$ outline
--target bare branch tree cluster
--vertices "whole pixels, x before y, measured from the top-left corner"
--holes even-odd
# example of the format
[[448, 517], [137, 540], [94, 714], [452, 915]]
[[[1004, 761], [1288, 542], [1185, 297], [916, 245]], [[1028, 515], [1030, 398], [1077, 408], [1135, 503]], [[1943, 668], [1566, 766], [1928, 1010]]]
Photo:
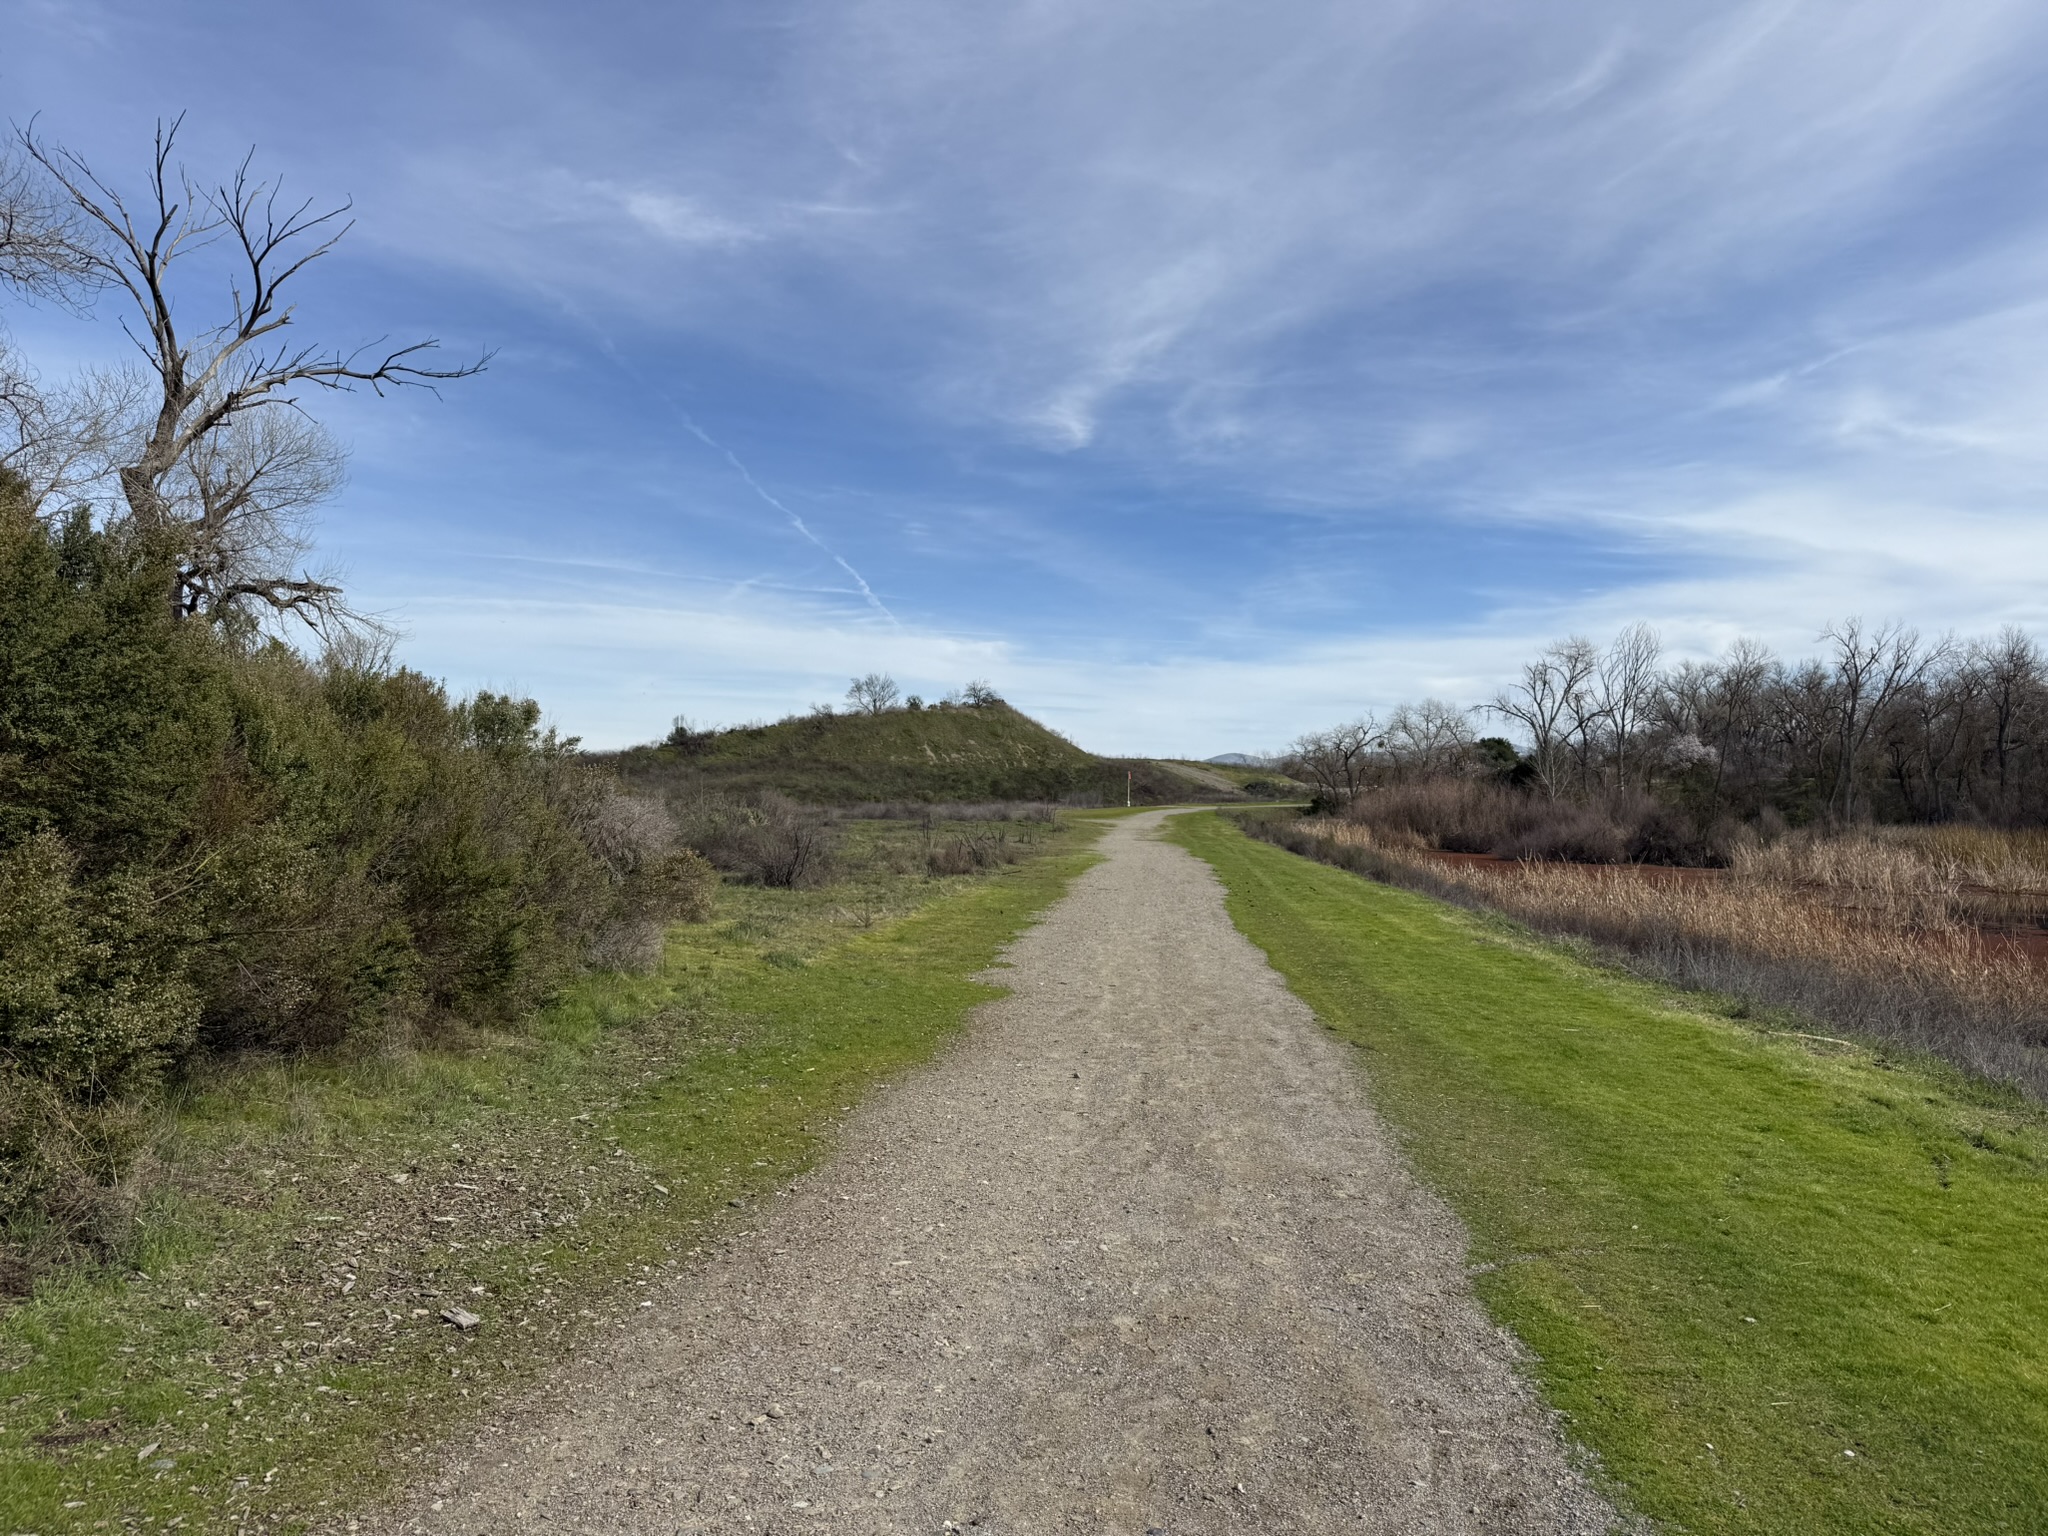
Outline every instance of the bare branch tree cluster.
[[[223, 183], [199, 183], [175, 162], [180, 119], [159, 126], [142, 195], [134, 204], [78, 154], [24, 129], [0, 176], [0, 279], [23, 294], [84, 303], [114, 294], [126, 302], [123, 327], [140, 355], [136, 368], [49, 391], [9, 353], [0, 355], [0, 462], [24, 480], [38, 509], [68, 504], [95, 483], [112, 484], [120, 500], [109, 512], [175, 551], [179, 568], [167, 600], [178, 614], [220, 619], [256, 614], [293, 615], [323, 629], [350, 617], [338, 586], [305, 570], [310, 515], [342, 482], [343, 454], [328, 432], [303, 408], [306, 391], [426, 387], [478, 373], [489, 359], [451, 367], [431, 366], [435, 341], [338, 349], [296, 338], [294, 282], [349, 232], [348, 202], [330, 207], [284, 200], [279, 184], [254, 178], [248, 156]], [[194, 304], [191, 277], [206, 281], [223, 262], [231, 272], [208, 320], [188, 325]]]
[[1369, 780], [1374, 752], [1382, 745], [1385, 736], [1374, 716], [1368, 714], [1343, 724], [1298, 737], [1286, 755], [1290, 771], [1315, 787], [1317, 801], [1327, 806], [1339, 806], [1349, 801]]
[[[1661, 667], [1658, 637], [1645, 625], [1632, 626], [1604, 649], [1578, 636], [1550, 644], [1487, 707], [1519, 740], [1523, 772], [1547, 796], [1584, 802], [1648, 796], [1683, 810], [1702, 828], [1724, 820], [1931, 821], [1966, 819], [2006, 825], [2048, 824], [2048, 652], [2017, 627], [1972, 643], [1945, 637], [1928, 643], [1905, 625], [1847, 620], [1821, 631], [1824, 654], [1788, 665], [1756, 642], [1738, 642], [1716, 661]], [[1473, 738], [1464, 712], [1434, 700], [1397, 709], [1382, 730], [1367, 721], [1303, 737], [1294, 747], [1293, 768], [1335, 802], [1368, 787], [1463, 775], [1496, 774], [1513, 765]]]

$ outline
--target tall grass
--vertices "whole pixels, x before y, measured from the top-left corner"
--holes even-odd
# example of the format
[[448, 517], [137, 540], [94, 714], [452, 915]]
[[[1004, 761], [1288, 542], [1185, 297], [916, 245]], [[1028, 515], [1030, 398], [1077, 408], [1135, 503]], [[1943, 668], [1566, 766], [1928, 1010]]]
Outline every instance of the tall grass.
[[1900, 1044], [2048, 1099], [2048, 965], [1983, 929], [1987, 913], [2016, 913], [2048, 885], [2029, 837], [1989, 833], [1800, 837], [1737, 849], [1727, 872], [1588, 867], [1532, 862], [1484, 865], [1445, 860], [1417, 846], [1414, 836], [1387, 835], [1353, 821], [1249, 821], [1255, 834], [1328, 863], [1466, 905], [1499, 911], [1543, 932], [1588, 939], [1652, 978], [1728, 993], [1758, 1005], [1791, 1009], [1823, 1026]]
[[1720, 863], [1733, 827], [1701, 831], [1687, 815], [1638, 790], [1617, 791], [1584, 801], [1532, 794], [1484, 779], [1445, 777], [1364, 789], [1346, 802], [1342, 814], [1345, 821], [1371, 829], [1381, 840], [1516, 859], [1541, 859], [1596, 863], [1647, 862], [1688, 865]]

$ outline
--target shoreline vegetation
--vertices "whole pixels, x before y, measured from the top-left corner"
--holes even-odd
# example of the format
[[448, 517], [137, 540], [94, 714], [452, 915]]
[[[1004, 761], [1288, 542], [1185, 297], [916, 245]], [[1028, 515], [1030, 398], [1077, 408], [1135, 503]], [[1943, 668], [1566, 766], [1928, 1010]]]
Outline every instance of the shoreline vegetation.
[[[1824, 628], [1821, 655], [1788, 661], [1745, 641], [1713, 660], [1665, 664], [1656, 632], [1635, 624], [1602, 648], [1579, 636], [1551, 643], [1487, 704], [1468, 709], [1430, 699], [1299, 738], [1286, 767], [1316, 790], [1306, 819], [1254, 818], [1253, 834], [1369, 877], [1509, 916], [1543, 933], [1582, 941], [1647, 978], [1734, 995], [1755, 1009], [1791, 1009], [1818, 1029], [1939, 1057], [1960, 1068], [2048, 1099], [2048, 653], [2019, 629], [1969, 641], [1852, 620]], [[1478, 736], [1475, 721], [1490, 715], [1517, 737]]]
[[1725, 872], [1533, 861], [1483, 863], [1445, 857], [1416, 838], [1347, 819], [1246, 816], [1251, 835], [1325, 863], [1462, 906], [1502, 913], [1541, 933], [1584, 941], [1623, 967], [1652, 980], [1733, 996], [1751, 1010], [1787, 1010], [1821, 1030], [1942, 1059], [1961, 1069], [2048, 1100], [2048, 950], [2024, 940], [2048, 890], [2048, 869], [2036, 862], [2048, 838], [1971, 829], [1893, 828], [1827, 838], [1795, 837], [1739, 851]]

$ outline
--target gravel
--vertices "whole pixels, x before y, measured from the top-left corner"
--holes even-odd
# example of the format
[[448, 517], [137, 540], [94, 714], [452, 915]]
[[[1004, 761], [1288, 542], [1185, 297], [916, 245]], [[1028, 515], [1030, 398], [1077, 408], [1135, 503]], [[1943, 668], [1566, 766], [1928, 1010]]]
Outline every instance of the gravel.
[[1230, 924], [1209, 868], [1155, 835], [1164, 812], [1115, 822], [1101, 863], [1008, 952], [1007, 997], [983, 1007], [948, 1054], [874, 1098], [850, 1123], [838, 1157], [768, 1204], [724, 1249], [647, 1295], [616, 1332], [450, 1451], [439, 1472], [352, 1527], [380, 1532], [933, 1532], [1032, 1533], [1380, 1532], [1593, 1533], [1616, 1524], [1518, 1367], [1523, 1352], [1472, 1299], [1462, 1227], [1415, 1178], [1367, 1102], [1359, 1067]]

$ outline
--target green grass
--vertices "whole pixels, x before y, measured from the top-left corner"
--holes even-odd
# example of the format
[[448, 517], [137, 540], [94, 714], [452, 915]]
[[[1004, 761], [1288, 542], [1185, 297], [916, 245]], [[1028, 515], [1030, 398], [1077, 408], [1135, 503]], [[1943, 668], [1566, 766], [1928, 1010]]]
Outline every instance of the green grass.
[[2048, 1123], [2040, 1109], [1937, 1069], [1886, 1061], [1870, 1050], [1768, 1036], [1718, 1014], [1708, 997], [1679, 996], [1594, 968], [1512, 929], [1255, 842], [1214, 815], [1178, 818], [1171, 834], [1218, 869], [1234, 919], [1330, 1028], [1359, 1046], [1375, 1099], [1424, 1176], [1468, 1223], [1482, 1301], [1536, 1352], [1540, 1385], [1637, 1511], [1693, 1532], [1968, 1533], [2048, 1531]]
[[1306, 797], [1310, 787], [1292, 779], [1277, 769], [1258, 768], [1235, 764], [1222, 764], [1196, 760], [1171, 760], [1226, 779], [1242, 790], [1255, 789], [1260, 798], [1279, 798]]
[[877, 714], [815, 714], [703, 734], [684, 748], [666, 746], [633, 748], [612, 759], [623, 779], [639, 788], [686, 796], [702, 790], [742, 793], [774, 791], [806, 803], [827, 805], [898, 802], [951, 803], [1064, 800], [1097, 796], [1104, 805], [1122, 804], [1128, 786], [1139, 803], [1157, 804], [1206, 798], [1196, 786], [1153, 760], [1098, 758], [1007, 703], [978, 707], [897, 708]]
[[[264, 1063], [209, 1077], [179, 1107], [133, 1274], [74, 1275], [0, 1318], [0, 1531], [50, 1533], [134, 1525], [290, 1529], [365, 1499], [428, 1455], [437, 1436], [627, 1317], [640, 1290], [746, 1222], [829, 1149], [834, 1123], [880, 1082], [928, 1057], [994, 989], [971, 978], [1090, 861], [1095, 828], [1074, 822], [1047, 836], [1033, 859], [990, 875], [926, 881], [887, 856], [915, 830], [901, 824], [851, 827], [853, 878], [817, 892], [728, 889], [715, 923], [675, 929], [657, 976], [588, 978], [520, 1035], [349, 1062]], [[481, 1326], [461, 1334], [438, 1318], [447, 1305], [481, 1314]]]
[[796, 716], [771, 724], [738, 727], [697, 738], [687, 751], [667, 747], [634, 749], [619, 756], [619, 771], [631, 782], [683, 789], [698, 786], [741, 792], [771, 789], [814, 804], [902, 801], [960, 802], [1053, 799], [1088, 790], [1106, 793], [1110, 776], [1121, 792], [1123, 773], [1007, 704], [975, 708], [895, 709], [881, 713]]

